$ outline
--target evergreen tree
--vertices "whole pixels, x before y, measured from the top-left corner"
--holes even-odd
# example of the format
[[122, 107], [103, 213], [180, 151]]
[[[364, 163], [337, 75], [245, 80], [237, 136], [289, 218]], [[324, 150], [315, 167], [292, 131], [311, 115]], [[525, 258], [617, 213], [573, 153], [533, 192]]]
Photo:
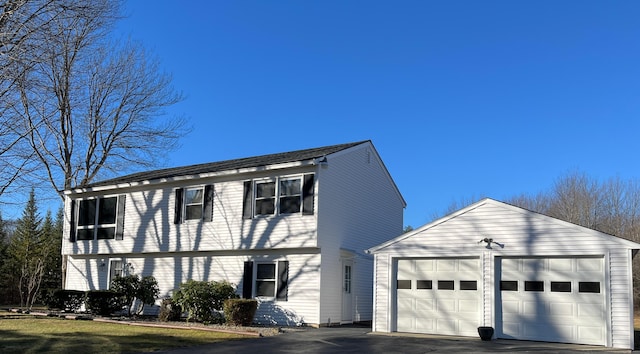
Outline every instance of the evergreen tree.
[[50, 211], [47, 212], [42, 227], [42, 231], [43, 247], [48, 249], [44, 254], [46, 255], [44, 269], [44, 274], [41, 286], [43, 290], [51, 291], [62, 288], [61, 279], [61, 247], [62, 225], [63, 218], [62, 209], [59, 209], [55, 220], [53, 219]]
[[2, 277], [0, 277], [0, 303], [9, 303], [11, 299], [10, 298], [8, 288], [12, 277], [11, 273], [6, 272], [7, 255], [8, 235], [8, 231], [6, 227], [6, 224], [0, 212], [0, 270], [5, 275]]
[[49, 250], [41, 228], [41, 219], [38, 213], [33, 187], [21, 218], [17, 222], [16, 229], [7, 249], [8, 253], [7, 261], [17, 278], [16, 285], [20, 294], [20, 307], [30, 310], [38, 293], [43, 275]]

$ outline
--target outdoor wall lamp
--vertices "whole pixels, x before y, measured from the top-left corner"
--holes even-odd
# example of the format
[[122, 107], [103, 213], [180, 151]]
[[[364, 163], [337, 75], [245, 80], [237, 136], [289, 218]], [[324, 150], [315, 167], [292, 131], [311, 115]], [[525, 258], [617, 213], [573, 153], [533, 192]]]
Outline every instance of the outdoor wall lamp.
[[106, 263], [103, 258], [101, 261], [100, 259], [99, 270], [101, 271], [105, 271], [106, 267]]
[[326, 156], [323, 156], [319, 159], [315, 159], [313, 163], [321, 166], [327, 166], [328, 164], [327, 158]]
[[504, 244], [499, 243], [495, 241], [491, 238], [484, 238], [477, 242], [479, 244], [485, 241], [486, 245], [485, 247], [488, 249], [492, 249], [491, 243], [498, 245], [500, 248], [504, 248]]

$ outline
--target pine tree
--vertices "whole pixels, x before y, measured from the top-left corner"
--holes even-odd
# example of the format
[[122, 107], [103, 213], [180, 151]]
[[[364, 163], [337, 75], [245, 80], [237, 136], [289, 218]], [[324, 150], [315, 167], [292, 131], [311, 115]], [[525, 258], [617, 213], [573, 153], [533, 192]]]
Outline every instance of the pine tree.
[[47, 212], [42, 227], [42, 237], [44, 241], [44, 247], [48, 248], [44, 271], [44, 275], [41, 288], [51, 291], [62, 287], [61, 278], [61, 251], [63, 216], [63, 211], [61, 207], [56, 216], [55, 221], [52, 217], [50, 211]]
[[0, 272], [5, 275], [0, 278], [0, 303], [10, 303], [10, 298], [8, 288], [10, 281], [11, 277], [11, 273], [6, 272], [7, 257], [8, 235], [5, 221], [4, 221], [0, 212]]
[[48, 250], [41, 227], [41, 219], [38, 213], [34, 191], [32, 187], [27, 204], [23, 212], [22, 217], [18, 220], [15, 232], [7, 248], [10, 267], [14, 270], [18, 280], [16, 285], [20, 294], [20, 307], [29, 310], [32, 308], [36, 295], [38, 294], [48, 254]]

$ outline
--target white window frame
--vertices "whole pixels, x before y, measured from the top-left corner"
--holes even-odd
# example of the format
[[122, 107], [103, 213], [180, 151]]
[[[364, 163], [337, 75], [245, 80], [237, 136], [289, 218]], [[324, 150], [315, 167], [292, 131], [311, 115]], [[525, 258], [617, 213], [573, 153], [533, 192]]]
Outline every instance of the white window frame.
[[[118, 209], [119, 195], [106, 195], [108, 196], [103, 196], [91, 198], [79, 199], [76, 213], [76, 240], [84, 241], [107, 240], [115, 239], [116, 237], [118, 214]], [[114, 214], [114, 219], [113, 223], [105, 223], [101, 224], [99, 223], [100, 217], [100, 212], [99, 214], [101, 204], [104, 199], [110, 199], [115, 197]], [[80, 225], [80, 218], [82, 206], [84, 202], [88, 202], [90, 201], [95, 201], [94, 218], [93, 223], [86, 225]], [[107, 229], [112, 227], [113, 231], [113, 238], [102, 238], [98, 239], [98, 229]], [[77, 236], [80, 230], [92, 230], [93, 237], [91, 239], [79, 238]]]
[[[302, 214], [304, 200], [303, 199], [304, 175], [293, 175], [289, 176], [285, 176], [266, 179], [253, 180], [253, 194], [252, 198], [253, 208], [253, 217], [266, 217], [280, 215]], [[281, 198], [291, 197], [294, 196], [298, 196], [299, 200], [299, 207], [297, 212], [287, 212], [285, 213], [281, 212]], [[299, 180], [299, 193], [286, 195], [281, 195], [281, 182], [290, 181], [293, 180]], [[274, 212], [270, 214], [266, 214], [258, 213], [257, 202], [261, 200], [269, 199], [274, 198]], [[258, 185], [267, 183], [274, 183], [274, 193], [273, 197], [258, 197]]]
[[[126, 268], [126, 266], [125, 259], [119, 258], [112, 258], [114, 259], [109, 259], [109, 268], [107, 274], [107, 289], [110, 289], [112, 280], [117, 276], [125, 276]], [[118, 275], [112, 273], [114, 270], [115, 265], [113, 264], [117, 262], [120, 262], [120, 274]]]
[[[268, 262], [255, 262], [254, 272], [253, 277], [253, 297], [255, 298], [267, 300], [275, 300], [277, 295], [278, 287], [278, 261], [270, 261]], [[273, 282], [273, 295], [258, 295], [258, 281]], [[274, 274], [273, 278], [258, 278], [258, 268], [262, 265], [272, 265], [274, 270]]]
[[[184, 188], [183, 201], [183, 221], [187, 222], [195, 220], [197, 221], [202, 220], [204, 213], [205, 195], [205, 185], [199, 186], [193, 186]], [[187, 194], [191, 191], [196, 190], [201, 190], [201, 199], [199, 203], [187, 203]], [[187, 211], [188, 206], [197, 206], [198, 204], [200, 207], [200, 216], [197, 218], [189, 218]]]

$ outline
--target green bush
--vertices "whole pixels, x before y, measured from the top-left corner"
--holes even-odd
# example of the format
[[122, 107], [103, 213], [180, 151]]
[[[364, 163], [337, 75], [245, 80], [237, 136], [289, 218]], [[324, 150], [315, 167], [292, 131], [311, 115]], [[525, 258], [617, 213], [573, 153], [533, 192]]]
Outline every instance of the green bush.
[[229, 299], [224, 302], [224, 313], [226, 322], [231, 325], [242, 326], [249, 326], [252, 324], [258, 304], [256, 300], [252, 299]]
[[57, 289], [53, 290], [49, 289], [44, 297], [46, 302], [47, 307], [51, 309], [58, 309], [62, 310], [66, 312], [74, 312], [78, 310], [85, 301], [86, 294], [84, 291], [74, 290]]
[[109, 316], [115, 312], [123, 310], [125, 303], [123, 294], [108, 290], [91, 290], [86, 293], [86, 300], [85, 305], [90, 312], [96, 315], [105, 316]]
[[141, 306], [137, 309], [133, 312], [140, 315], [144, 309], [144, 304], [153, 304], [160, 293], [156, 279], [152, 276], [147, 276], [141, 279], [140, 279], [138, 275], [127, 275], [129, 276], [115, 277], [111, 282], [111, 290], [123, 294], [125, 304], [127, 308], [127, 312], [128, 316], [131, 316], [131, 310], [136, 299], [140, 300]]
[[158, 319], [163, 322], [172, 321], [179, 321], [181, 317], [182, 311], [181, 307], [175, 303], [171, 298], [166, 298], [162, 300], [159, 314]]
[[188, 313], [187, 321], [193, 320], [208, 323], [222, 322], [224, 320], [221, 314], [224, 301], [228, 299], [238, 297], [235, 293], [235, 288], [228, 282], [224, 281], [220, 282], [212, 281], [208, 282], [204, 281], [199, 281], [189, 280], [181, 284], [179, 289], [174, 294], [173, 301]]

